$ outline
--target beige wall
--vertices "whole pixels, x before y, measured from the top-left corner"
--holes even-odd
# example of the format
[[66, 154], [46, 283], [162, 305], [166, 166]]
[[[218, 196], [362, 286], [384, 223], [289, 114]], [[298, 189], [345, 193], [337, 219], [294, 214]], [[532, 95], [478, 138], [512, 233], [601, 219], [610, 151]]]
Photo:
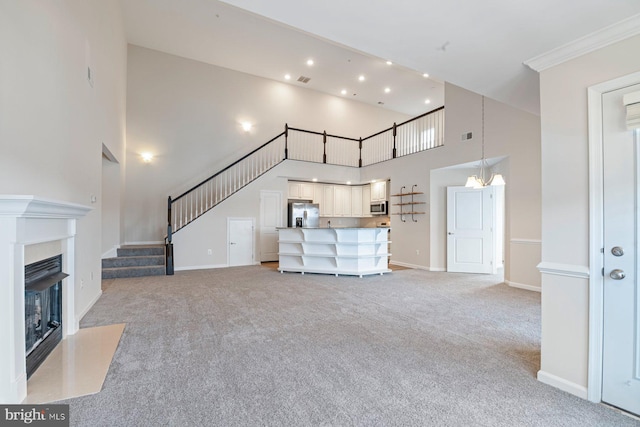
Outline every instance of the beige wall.
[[[169, 195], [176, 196], [282, 132], [286, 123], [294, 127], [352, 137], [365, 136], [405, 120], [408, 116], [339, 97], [324, 94], [294, 85], [286, 84], [135, 46], [130, 45], [128, 58], [126, 195], [125, 202], [125, 241], [130, 242], [159, 241], [166, 233], [166, 200]], [[157, 157], [149, 164], [141, 163], [139, 152], [150, 151]], [[248, 134], [241, 130], [241, 121], [248, 121], [254, 124], [254, 129]]]
[[[478, 161], [482, 154], [482, 96], [450, 84], [445, 84], [446, 119], [445, 124], [445, 146], [436, 149], [361, 169], [363, 182], [374, 178], [387, 177], [391, 179], [392, 192], [396, 192], [401, 186], [417, 184], [426, 195], [434, 221], [427, 215], [420, 216], [417, 223], [400, 223], [396, 216], [392, 216], [392, 260], [421, 268], [439, 270], [446, 268], [446, 248], [443, 244], [446, 240], [446, 222], [442, 217], [446, 212], [445, 186], [450, 185], [464, 185], [464, 179], [454, 183], [452, 172], [439, 183], [440, 176], [431, 184], [430, 171]], [[500, 172], [504, 174], [507, 184], [505, 188], [506, 215], [505, 280], [512, 281], [514, 277], [522, 281], [513, 285], [525, 285], [530, 289], [540, 289], [540, 275], [534, 269], [540, 260], [539, 254], [532, 252], [522, 253], [511, 244], [512, 239], [527, 239], [540, 242], [540, 138], [539, 117], [488, 98], [485, 101], [485, 158], [505, 158], [500, 164]], [[472, 131], [473, 139], [461, 141], [461, 134]]]
[[587, 89], [591, 86], [640, 70], [640, 56], [634, 53], [640, 51], [640, 36], [636, 36], [541, 72], [540, 76], [541, 94], [542, 162], [542, 266], [563, 270], [563, 275], [544, 274], [542, 280], [542, 354], [539, 378], [581, 396], [586, 397], [588, 357], [588, 278], [585, 273], [589, 268], [589, 214]]
[[[77, 223], [76, 283], [83, 282], [84, 288], [76, 287], [76, 315], [83, 313], [100, 294], [102, 143], [119, 159], [124, 159], [126, 90], [126, 45], [120, 8], [118, 0], [48, 1], [25, 0], [0, 2], [0, 124], [0, 194], [16, 194], [33, 195], [91, 206], [95, 209]], [[85, 76], [87, 63], [92, 67], [95, 85], [90, 86]], [[91, 196], [96, 196], [96, 203], [91, 203]]]

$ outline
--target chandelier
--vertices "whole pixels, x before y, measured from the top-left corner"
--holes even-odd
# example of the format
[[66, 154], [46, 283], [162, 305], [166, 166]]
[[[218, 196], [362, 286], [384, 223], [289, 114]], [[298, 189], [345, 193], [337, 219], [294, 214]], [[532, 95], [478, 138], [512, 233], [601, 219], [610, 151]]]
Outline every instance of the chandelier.
[[502, 175], [498, 173], [492, 173], [487, 181], [485, 178], [485, 172], [488, 168], [488, 164], [485, 158], [484, 145], [485, 115], [485, 97], [482, 95], [482, 136], [481, 140], [482, 154], [480, 165], [480, 170], [478, 175], [472, 175], [468, 177], [466, 182], [465, 187], [478, 188], [482, 188], [490, 185], [492, 186], [505, 185], [505, 181]]

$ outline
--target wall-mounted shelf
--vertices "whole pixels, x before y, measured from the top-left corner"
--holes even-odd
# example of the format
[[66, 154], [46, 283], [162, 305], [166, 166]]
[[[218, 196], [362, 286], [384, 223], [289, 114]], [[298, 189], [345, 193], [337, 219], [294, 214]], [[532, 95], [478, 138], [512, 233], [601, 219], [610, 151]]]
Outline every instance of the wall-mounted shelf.
[[[410, 211], [405, 212], [403, 209], [404, 206], [413, 206], [417, 205], [426, 204], [426, 202], [420, 202], [414, 200], [414, 196], [424, 194], [423, 192], [415, 191], [418, 185], [413, 185], [410, 191], [405, 191], [406, 187], [402, 186], [399, 193], [390, 195], [393, 197], [400, 197], [399, 203], [392, 204], [395, 206], [400, 206], [400, 212], [394, 213], [392, 215], [400, 215], [401, 221], [406, 222], [405, 215], [411, 215], [412, 221], [417, 223], [417, 219], [415, 219], [414, 215], [426, 214], [426, 212]], [[410, 197], [410, 201], [407, 202], [403, 201], [403, 197]]]

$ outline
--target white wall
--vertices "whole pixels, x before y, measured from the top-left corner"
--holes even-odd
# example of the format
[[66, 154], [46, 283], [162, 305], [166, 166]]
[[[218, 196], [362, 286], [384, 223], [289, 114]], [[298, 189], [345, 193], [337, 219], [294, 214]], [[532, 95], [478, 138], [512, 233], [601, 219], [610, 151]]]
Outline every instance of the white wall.
[[[353, 137], [366, 136], [409, 118], [404, 115], [342, 98], [319, 93], [305, 88], [261, 78], [139, 47], [130, 45], [128, 59], [127, 122], [127, 181], [124, 225], [127, 242], [159, 241], [166, 234], [166, 200], [169, 195], [176, 196], [283, 131], [285, 122], [294, 127]], [[138, 155], [145, 151], [153, 152], [156, 157], [152, 163], [144, 164]], [[242, 121], [252, 122], [255, 128], [248, 134], [243, 132], [240, 125]]]
[[588, 278], [583, 277], [589, 266], [589, 222], [587, 87], [640, 70], [640, 56], [633, 53], [640, 51], [640, 36], [636, 36], [544, 71], [540, 73], [541, 93], [542, 164], [543, 169], [542, 182], [542, 265], [559, 267], [565, 270], [564, 275], [544, 274], [542, 280], [542, 350], [540, 378], [584, 397], [586, 393], [588, 358]]
[[[77, 223], [76, 283], [84, 282], [84, 288], [76, 287], [76, 316], [85, 312], [101, 292], [101, 163], [103, 142], [118, 159], [124, 159], [126, 90], [126, 45], [120, 8], [118, 0], [54, 1], [0, 1], [0, 119], [0, 194], [20, 194], [33, 195], [92, 206], [95, 210]], [[94, 73], [94, 87], [89, 85], [85, 76], [88, 62]], [[91, 196], [96, 196], [97, 202], [91, 205]]]

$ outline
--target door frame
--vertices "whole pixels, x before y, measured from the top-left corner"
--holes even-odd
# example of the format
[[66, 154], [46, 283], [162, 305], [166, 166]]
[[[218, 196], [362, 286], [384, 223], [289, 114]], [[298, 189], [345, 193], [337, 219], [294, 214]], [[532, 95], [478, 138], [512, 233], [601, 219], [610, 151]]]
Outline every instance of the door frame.
[[227, 248], [227, 266], [230, 266], [230, 225], [231, 221], [239, 220], [250, 221], [252, 222], [252, 263], [249, 265], [256, 265], [256, 253], [255, 249], [256, 243], [256, 227], [255, 229], [256, 222], [255, 217], [227, 217], [227, 240], [226, 244]]
[[604, 304], [604, 278], [601, 271], [604, 266], [602, 249], [604, 245], [604, 222], [603, 153], [604, 143], [603, 134], [602, 97], [604, 93], [620, 89], [640, 83], [640, 71], [625, 76], [592, 86], [588, 88], [588, 133], [589, 155], [589, 310], [587, 396], [588, 400], [595, 402], [602, 402], [602, 380]]
[[[260, 247], [259, 254], [257, 262], [263, 262], [263, 232], [264, 210], [264, 197], [271, 194], [277, 194], [279, 199], [280, 213], [277, 227], [282, 227], [284, 223], [285, 217], [286, 207], [283, 203], [283, 192], [275, 190], [260, 190], [260, 227], [259, 231], [260, 241]], [[277, 235], [277, 229], [276, 231], [276, 237]]]

